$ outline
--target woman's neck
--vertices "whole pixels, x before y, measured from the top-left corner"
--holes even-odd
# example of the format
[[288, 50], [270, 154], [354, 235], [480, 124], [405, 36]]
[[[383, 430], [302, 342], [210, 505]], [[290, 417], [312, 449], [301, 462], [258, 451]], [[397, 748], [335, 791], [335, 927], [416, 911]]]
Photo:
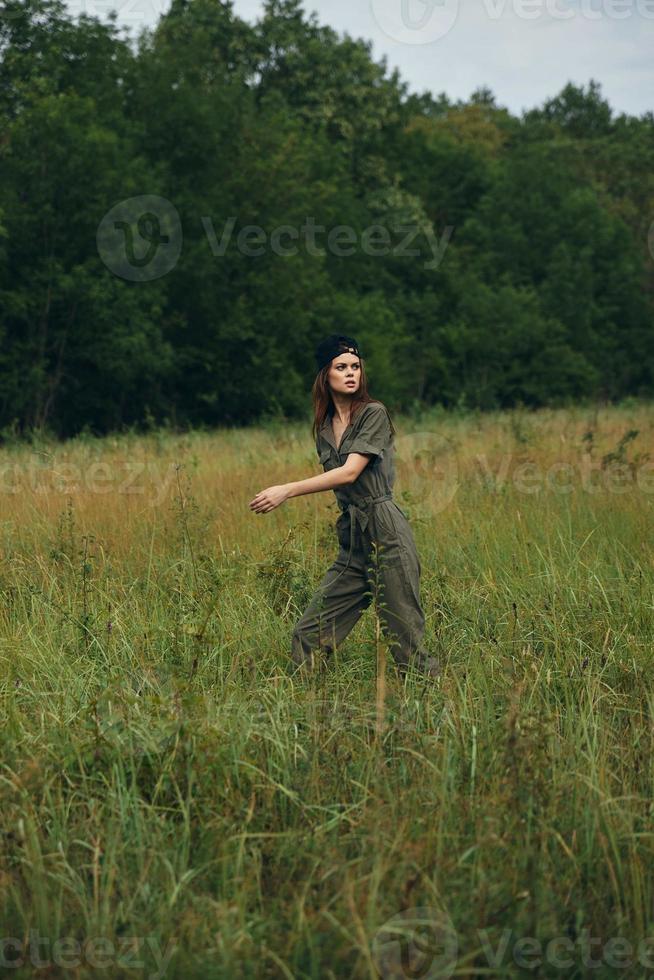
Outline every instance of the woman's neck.
[[347, 424], [350, 418], [353, 401], [353, 398], [346, 398], [341, 401], [340, 399], [337, 400], [333, 398], [333, 418], [335, 418], [342, 424]]

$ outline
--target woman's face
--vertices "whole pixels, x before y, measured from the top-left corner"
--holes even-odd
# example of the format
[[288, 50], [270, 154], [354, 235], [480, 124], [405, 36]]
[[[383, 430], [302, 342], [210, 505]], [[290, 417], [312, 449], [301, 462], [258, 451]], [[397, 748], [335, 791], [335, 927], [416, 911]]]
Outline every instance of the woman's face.
[[329, 386], [335, 392], [342, 394], [353, 394], [359, 389], [361, 372], [360, 358], [350, 353], [345, 353], [333, 358], [327, 377]]

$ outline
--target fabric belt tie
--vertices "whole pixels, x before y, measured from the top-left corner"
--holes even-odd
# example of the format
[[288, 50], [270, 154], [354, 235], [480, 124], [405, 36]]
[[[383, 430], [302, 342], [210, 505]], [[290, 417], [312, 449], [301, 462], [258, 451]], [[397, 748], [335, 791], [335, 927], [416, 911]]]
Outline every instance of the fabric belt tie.
[[387, 493], [376, 497], [368, 497], [360, 498], [355, 502], [343, 505], [339, 504], [342, 513], [348, 513], [350, 521], [350, 540], [347, 561], [344, 567], [336, 578], [338, 578], [348, 568], [354, 547], [355, 524], [359, 524], [362, 532], [366, 531], [369, 521], [369, 507], [381, 502], [394, 499], [392, 493]]

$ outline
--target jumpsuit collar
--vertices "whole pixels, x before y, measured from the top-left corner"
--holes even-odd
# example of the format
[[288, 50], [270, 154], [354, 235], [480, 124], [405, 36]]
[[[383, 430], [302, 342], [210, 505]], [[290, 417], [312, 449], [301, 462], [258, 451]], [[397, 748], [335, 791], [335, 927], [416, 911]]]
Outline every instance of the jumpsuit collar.
[[339, 446], [337, 446], [330, 417], [328, 415], [320, 427], [320, 432], [325, 439], [336, 452], [339, 452], [347, 433], [351, 428], [354, 423], [350, 422], [343, 432]]

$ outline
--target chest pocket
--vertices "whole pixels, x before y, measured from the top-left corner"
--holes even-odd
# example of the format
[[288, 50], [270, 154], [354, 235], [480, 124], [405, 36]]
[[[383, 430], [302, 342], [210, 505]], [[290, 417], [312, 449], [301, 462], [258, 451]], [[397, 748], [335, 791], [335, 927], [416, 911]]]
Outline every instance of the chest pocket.
[[327, 468], [333, 468], [328, 465], [332, 455], [332, 450], [330, 446], [325, 446], [320, 452], [319, 457], [320, 463]]

